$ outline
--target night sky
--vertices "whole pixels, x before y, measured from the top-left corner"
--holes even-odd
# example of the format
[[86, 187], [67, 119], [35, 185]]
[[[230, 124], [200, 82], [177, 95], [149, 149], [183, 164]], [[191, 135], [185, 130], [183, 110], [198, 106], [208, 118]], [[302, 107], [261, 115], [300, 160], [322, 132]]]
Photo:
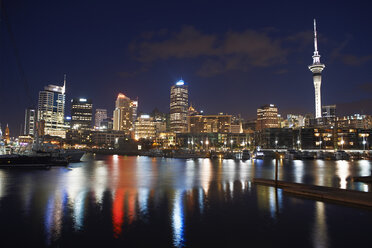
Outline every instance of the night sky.
[[[317, 19], [319, 42], [318, 46], [322, 61], [326, 66], [323, 72], [322, 89], [322, 105], [337, 104], [338, 115], [354, 113], [372, 114], [372, 4], [368, 1], [299, 1], [91, 1], [66, 0], [62, 1], [37, 1], [3, 0], [7, 15], [7, 22], [2, 15], [0, 39], [0, 122], [3, 128], [8, 122], [13, 133], [17, 135], [23, 122], [25, 107], [37, 104], [38, 91], [48, 84], [62, 84], [63, 74], [67, 73], [67, 103], [74, 97], [92, 98], [94, 108], [107, 108], [111, 116], [117, 94], [121, 92], [133, 99], [139, 97], [139, 111], [150, 113], [155, 107], [165, 112], [169, 111], [169, 87], [182, 77], [189, 86], [190, 101], [198, 109], [208, 114], [223, 112], [242, 115], [246, 119], [255, 118], [257, 107], [269, 103], [277, 104], [280, 113], [314, 113], [314, 91], [311, 73], [307, 66], [312, 63], [313, 47], [313, 18]], [[16, 52], [25, 75], [19, 71]], [[70, 104], [66, 104], [66, 112], [69, 113]], [[6, 29], [11, 26], [13, 36]]]

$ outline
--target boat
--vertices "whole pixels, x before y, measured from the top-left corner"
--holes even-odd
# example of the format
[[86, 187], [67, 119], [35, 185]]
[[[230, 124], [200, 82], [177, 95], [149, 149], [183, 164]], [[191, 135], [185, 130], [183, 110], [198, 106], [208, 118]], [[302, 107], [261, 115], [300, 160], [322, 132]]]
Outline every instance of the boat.
[[249, 150], [243, 150], [242, 155], [242, 160], [249, 160], [251, 156], [250, 157], [250, 153]]
[[68, 165], [69, 161], [66, 158], [62, 157], [55, 157], [48, 155], [41, 154], [27, 155], [13, 154], [9, 154], [11, 155], [0, 155], [0, 168], [47, 168], [51, 166], [64, 166]]

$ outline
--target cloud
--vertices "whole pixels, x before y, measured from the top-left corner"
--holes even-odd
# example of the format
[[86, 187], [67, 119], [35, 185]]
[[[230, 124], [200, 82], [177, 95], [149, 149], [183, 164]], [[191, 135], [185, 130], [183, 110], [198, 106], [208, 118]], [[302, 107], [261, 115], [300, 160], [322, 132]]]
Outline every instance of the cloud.
[[331, 56], [331, 58], [334, 62], [334, 60], [338, 60], [345, 64], [346, 65], [354, 66], [358, 66], [366, 63], [372, 60], [372, 55], [358, 56], [350, 54], [344, 53], [343, 51], [348, 44], [352, 39], [352, 35], [348, 35], [346, 39], [338, 46], [332, 51]]
[[359, 92], [368, 93], [372, 93], [372, 82], [366, 82], [368, 83], [364, 83], [356, 86], [356, 90]]
[[159, 59], [182, 58], [194, 58], [203, 55], [213, 55], [215, 52], [213, 45], [217, 37], [213, 35], [203, 34], [194, 28], [195, 27], [188, 26], [183, 28], [180, 32], [172, 34], [170, 38], [160, 41], [147, 41], [141, 42], [137, 44], [132, 44], [131, 49], [135, 54], [136, 59], [142, 62], [149, 62], [154, 61]]
[[136, 60], [147, 63], [159, 60], [165, 60], [174, 58], [179, 59], [191, 59], [202, 58], [202, 62], [200, 68], [197, 73], [202, 76], [208, 77], [235, 70], [246, 71], [250, 68], [255, 67], [266, 67], [286, 63], [287, 50], [283, 49], [280, 40], [271, 38], [267, 31], [262, 31], [246, 30], [242, 32], [228, 32], [222, 35], [208, 34], [202, 32], [191, 26], [185, 26], [179, 32], [173, 33], [166, 39], [153, 39], [153, 34], [147, 34], [148, 40], [137, 42], [133, 42], [130, 48]]

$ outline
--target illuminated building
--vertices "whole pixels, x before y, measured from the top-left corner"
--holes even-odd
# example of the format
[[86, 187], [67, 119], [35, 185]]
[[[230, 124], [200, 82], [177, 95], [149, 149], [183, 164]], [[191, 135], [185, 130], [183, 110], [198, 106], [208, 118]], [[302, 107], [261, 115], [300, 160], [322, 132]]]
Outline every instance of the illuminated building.
[[8, 123], [5, 129], [4, 136], [4, 140], [6, 145], [10, 143], [10, 131], [8, 125]]
[[75, 98], [71, 100], [71, 128], [75, 130], [89, 131], [92, 127], [92, 102], [90, 99], [80, 98]]
[[156, 126], [153, 118], [148, 115], [140, 115], [142, 116], [138, 117], [135, 123], [135, 138], [136, 140], [143, 139], [155, 139], [156, 135]]
[[231, 122], [232, 116], [230, 115], [196, 115], [194, 116], [189, 116], [187, 117], [188, 123], [188, 132], [191, 133], [230, 133], [231, 131]]
[[37, 119], [37, 113], [35, 109], [31, 108], [27, 108], [25, 111], [25, 118], [24, 131], [24, 135], [34, 135], [35, 130], [35, 126]]
[[369, 115], [365, 115], [355, 114], [352, 116], [337, 117], [337, 127], [340, 128], [350, 128], [367, 129], [371, 129], [372, 127], [372, 116]]
[[107, 110], [105, 109], [96, 109], [95, 114], [95, 127], [96, 129], [100, 129], [102, 121], [105, 119], [107, 119]]
[[178, 133], [187, 132], [187, 125], [188, 103], [188, 87], [183, 80], [179, 80], [176, 84], [171, 87], [170, 96], [170, 130], [173, 132]]
[[280, 126], [278, 115], [278, 108], [273, 104], [269, 104], [271, 105], [265, 105], [257, 109], [257, 114], [256, 131], [260, 131], [267, 128], [279, 128]]
[[118, 143], [118, 140], [121, 139], [125, 139], [127, 136], [121, 131], [108, 130], [106, 131], [94, 131], [93, 130], [91, 139], [93, 144], [101, 146], [106, 146], [113, 147], [115, 143]]
[[124, 94], [120, 93], [117, 98], [116, 103], [116, 107], [114, 111], [113, 130], [122, 131], [123, 131], [127, 134], [130, 134], [133, 130], [133, 117], [134, 109], [137, 109], [137, 104], [134, 104], [129, 97], [125, 96]]
[[297, 128], [305, 126], [305, 117], [301, 115], [287, 114], [287, 118], [281, 122], [281, 128]]
[[188, 109], [188, 116], [199, 115], [200, 114], [192, 105], [191, 103], [190, 106]]
[[113, 130], [113, 122], [112, 118], [107, 118], [101, 121], [101, 123], [100, 130]]
[[133, 127], [134, 129], [134, 125], [137, 118], [138, 102], [138, 97], [137, 100], [135, 100], [131, 101], [130, 105], [132, 110], [132, 121]]
[[322, 64], [321, 65], [320, 58], [321, 56], [319, 55], [317, 45], [317, 41], [316, 22], [314, 18], [314, 55], [312, 56], [313, 60], [313, 64], [309, 66], [308, 67], [313, 74], [313, 80], [315, 91], [315, 118], [317, 119], [322, 117], [321, 96], [321, 74], [326, 65]]
[[337, 117], [336, 116], [336, 105], [328, 105], [326, 106], [322, 106], [322, 117], [331, 118]]
[[44, 121], [45, 129], [44, 131], [45, 135], [57, 136], [65, 138], [66, 132], [64, 123], [65, 103], [65, 97], [66, 77], [65, 77], [63, 86], [49, 85], [44, 88], [44, 90], [39, 92], [38, 105], [38, 121]]

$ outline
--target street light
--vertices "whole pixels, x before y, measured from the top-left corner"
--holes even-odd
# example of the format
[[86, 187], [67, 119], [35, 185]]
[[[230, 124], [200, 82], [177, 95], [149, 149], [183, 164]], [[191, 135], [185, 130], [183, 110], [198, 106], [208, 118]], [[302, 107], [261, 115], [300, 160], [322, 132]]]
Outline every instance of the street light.
[[299, 150], [300, 148], [300, 142], [301, 144], [300, 140], [297, 140], [297, 145]]
[[342, 147], [342, 151], [343, 149], [344, 140], [342, 139], [340, 143], [341, 143]]

